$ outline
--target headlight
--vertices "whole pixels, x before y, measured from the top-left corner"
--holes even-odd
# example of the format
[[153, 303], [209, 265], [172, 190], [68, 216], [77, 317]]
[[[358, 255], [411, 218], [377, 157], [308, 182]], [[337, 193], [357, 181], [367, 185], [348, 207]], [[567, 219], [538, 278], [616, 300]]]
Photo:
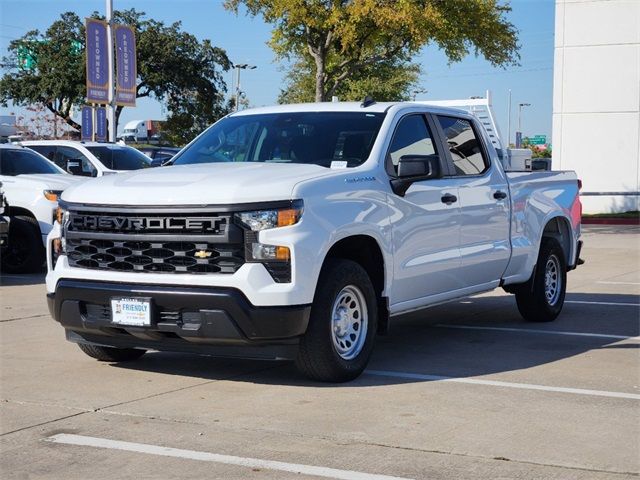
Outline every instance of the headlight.
[[57, 207], [55, 214], [55, 219], [60, 225], [60, 233], [59, 244], [57, 241], [54, 245], [55, 249], [58, 254], [66, 252], [66, 241], [65, 236], [67, 223], [69, 222], [69, 212], [61, 207]]
[[293, 225], [299, 222], [303, 211], [303, 204], [301, 200], [296, 200], [287, 208], [242, 212], [235, 215], [236, 220], [245, 230], [244, 234], [245, 240], [245, 254], [247, 262], [263, 264], [274, 280], [278, 283], [287, 283], [291, 281], [291, 253], [289, 247], [278, 245], [271, 245], [260, 243], [258, 237], [258, 232], [263, 230]]
[[62, 190], [45, 190], [44, 189], [43, 194], [47, 200], [55, 202], [58, 201], [59, 198], [62, 192]]
[[253, 231], [259, 231], [274, 228], [288, 226], [296, 224], [300, 220], [303, 210], [302, 201], [294, 201], [290, 208], [265, 210], [237, 213], [236, 217], [239, 222], [248, 228]]

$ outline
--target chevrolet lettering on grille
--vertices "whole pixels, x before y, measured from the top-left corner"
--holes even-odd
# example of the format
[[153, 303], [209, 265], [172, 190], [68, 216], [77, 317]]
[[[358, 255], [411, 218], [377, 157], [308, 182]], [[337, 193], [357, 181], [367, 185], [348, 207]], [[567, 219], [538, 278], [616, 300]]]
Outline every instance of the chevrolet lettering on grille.
[[138, 232], [166, 230], [180, 232], [217, 232], [221, 230], [221, 226], [224, 222], [224, 219], [216, 217], [137, 217], [111, 216], [83, 215], [72, 215], [70, 219], [70, 224], [71, 230], [85, 231], [89, 230], [100, 231], [134, 231]]

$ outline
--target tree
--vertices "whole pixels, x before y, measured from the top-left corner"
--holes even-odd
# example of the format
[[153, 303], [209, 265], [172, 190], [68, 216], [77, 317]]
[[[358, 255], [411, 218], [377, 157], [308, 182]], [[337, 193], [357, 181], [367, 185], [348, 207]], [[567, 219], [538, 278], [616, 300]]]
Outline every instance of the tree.
[[329, 100], [347, 80], [360, 72], [395, 58], [410, 58], [427, 44], [434, 43], [444, 50], [450, 61], [459, 61], [473, 50], [476, 55], [482, 55], [495, 66], [504, 66], [516, 63], [518, 58], [517, 30], [505, 17], [511, 8], [498, 0], [252, 0], [225, 0], [225, 7], [238, 14], [241, 4], [251, 16], [261, 15], [266, 22], [275, 24], [270, 43], [279, 58], [294, 59], [309, 57], [314, 63], [315, 101]]
[[[340, 84], [334, 93], [342, 101], [359, 101], [369, 95], [379, 101], [387, 101], [410, 100], [418, 87], [418, 82], [421, 69], [419, 65], [397, 58], [379, 62], [375, 65], [367, 66]], [[308, 59], [300, 59], [289, 68], [285, 87], [281, 92], [278, 99], [279, 103], [291, 103], [312, 102], [315, 98], [315, 79], [314, 64]]]
[[[213, 46], [209, 40], [200, 41], [194, 36], [181, 30], [181, 22], [166, 25], [162, 22], [145, 18], [145, 14], [132, 9], [113, 13], [115, 22], [132, 25], [136, 30], [138, 76], [137, 98], [153, 97], [163, 104], [168, 114], [168, 122], [164, 132], [170, 137], [187, 141], [227, 112], [224, 100], [226, 89], [223, 74], [231, 65], [224, 50]], [[5, 106], [10, 99], [16, 105], [42, 104], [76, 130], [81, 127], [70, 117], [71, 107], [84, 104], [86, 75], [85, 68], [85, 26], [76, 14], [67, 11], [42, 34], [36, 30], [29, 32], [22, 38], [12, 41], [9, 46], [10, 58], [5, 58], [3, 64], [14, 64], [21, 53], [27, 50], [33, 58], [34, 68], [16, 68], [5, 74], [0, 81], [0, 102]], [[123, 108], [119, 106], [116, 111], [116, 126]], [[101, 18], [96, 11], [92, 17]]]

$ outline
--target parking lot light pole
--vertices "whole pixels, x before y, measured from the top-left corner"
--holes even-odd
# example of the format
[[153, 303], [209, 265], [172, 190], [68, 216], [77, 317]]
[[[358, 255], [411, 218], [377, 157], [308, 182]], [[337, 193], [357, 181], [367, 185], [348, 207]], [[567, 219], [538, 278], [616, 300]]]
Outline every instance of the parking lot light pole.
[[113, 9], [113, 0], [106, 0], [106, 21], [108, 25], [107, 29], [108, 75], [108, 103], [107, 107], [108, 129], [108, 142], [115, 142], [116, 132], [115, 118], [116, 109], [115, 105], [114, 84], [114, 50], [112, 25]]
[[237, 77], [235, 93], [235, 111], [239, 111], [239, 103], [241, 90], [240, 83], [240, 71], [243, 69], [248, 69], [252, 70], [258, 68], [252, 65], [246, 64], [235, 64], [234, 67], [237, 72]]
[[522, 131], [521, 122], [522, 112], [522, 108], [525, 107], [531, 106], [531, 104], [529, 103], [519, 103], [518, 106], [518, 130], [516, 133], [516, 148], [521, 148], [522, 144]]

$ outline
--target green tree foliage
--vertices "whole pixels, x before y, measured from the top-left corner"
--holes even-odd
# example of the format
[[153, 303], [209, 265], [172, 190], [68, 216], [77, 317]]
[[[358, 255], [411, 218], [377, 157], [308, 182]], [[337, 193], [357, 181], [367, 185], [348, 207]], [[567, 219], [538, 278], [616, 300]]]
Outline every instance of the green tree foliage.
[[[410, 100], [418, 87], [420, 71], [419, 65], [397, 58], [379, 62], [377, 65], [370, 65], [355, 73], [340, 84], [333, 94], [343, 101], [360, 101], [369, 94], [378, 101], [387, 101]], [[313, 102], [315, 98], [315, 77], [314, 64], [308, 59], [301, 59], [289, 68], [285, 87], [281, 92], [278, 99], [279, 103], [292, 103]]]
[[[162, 102], [169, 116], [163, 131], [173, 141], [183, 144], [226, 113], [228, 108], [224, 101], [226, 87], [222, 74], [230, 68], [230, 63], [224, 50], [213, 46], [209, 40], [200, 41], [194, 36], [181, 30], [181, 22], [166, 25], [162, 22], [146, 18], [145, 13], [132, 10], [114, 12], [114, 22], [134, 26], [136, 31], [138, 77], [137, 84], [137, 98], [152, 97]], [[0, 102], [5, 105], [9, 100], [18, 105], [41, 104], [76, 129], [81, 128], [70, 116], [71, 106], [84, 104], [86, 75], [85, 68], [85, 23], [74, 13], [66, 12], [43, 33], [33, 30], [21, 38], [11, 42], [9, 47], [10, 57], [4, 59], [4, 63], [14, 64], [20, 50], [26, 47], [33, 53], [35, 64], [34, 69], [15, 68], [0, 78]], [[116, 113], [117, 120], [123, 107], [118, 107]], [[92, 17], [101, 18], [97, 12]]]
[[427, 44], [433, 43], [440, 47], [452, 62], [459, 61], [470, 52], [484, 56], [492, 65], [503, 66], [515, 63], [518, 59], [517, 30], [505, 17], [511, 8], [500, 0], [243, 0], [225, 0], [225, 7], [237, 13], [243, 5], [249, 15], [264, 17], [265, 21], [274, 25], [270, 44], [279, 57], [295, 61], [306, 58], [313, 62], [315, 101], [325, 101], [331, 98], [345, 82], [367, 69], [396, 58], [409, 59]]

